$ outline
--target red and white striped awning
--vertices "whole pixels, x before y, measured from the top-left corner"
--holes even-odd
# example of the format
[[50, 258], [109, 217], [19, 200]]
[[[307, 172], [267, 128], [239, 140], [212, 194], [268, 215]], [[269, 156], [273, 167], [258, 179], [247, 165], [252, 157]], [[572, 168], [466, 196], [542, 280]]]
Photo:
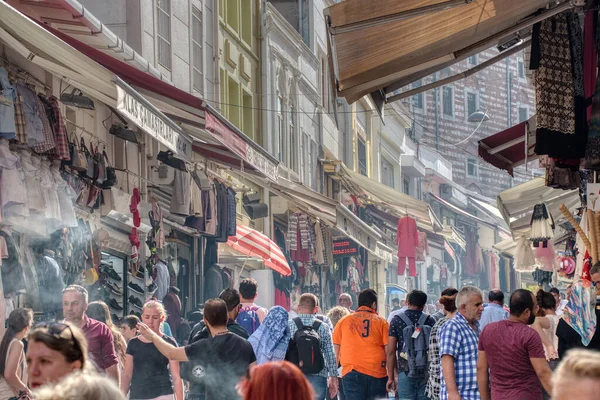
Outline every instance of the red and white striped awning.
[[264, 234], [246, 226], [237, 224], [237, 229], [236, 236], [229, 237], [227, 244], [235, 250], [247, 256], [258, 257], [262, 259], [264, 265], [285, 276], [291, 275], [291, 270], [288, 264], [285, 256], [279, 246]]

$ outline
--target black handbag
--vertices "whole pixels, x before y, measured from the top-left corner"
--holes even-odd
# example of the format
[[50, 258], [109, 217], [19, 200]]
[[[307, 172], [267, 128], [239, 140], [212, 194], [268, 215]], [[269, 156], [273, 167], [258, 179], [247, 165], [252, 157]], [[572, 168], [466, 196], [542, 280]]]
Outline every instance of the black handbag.
[[160, 151], [157, 156], [157, 160], [158, 160], [167, 165], [173, 168], [178, 169], [182, 171], [187, 172], [186, 162], [174, 156], [172, 151]]
[[105, 161], [105, 179], [101, 186], [104, 189], [109, 189], [115, 185], [117, 184], [117, 180], [116, 171], [110, 164], [108, 157], [105, 150], [102, 153], [103, 157]]

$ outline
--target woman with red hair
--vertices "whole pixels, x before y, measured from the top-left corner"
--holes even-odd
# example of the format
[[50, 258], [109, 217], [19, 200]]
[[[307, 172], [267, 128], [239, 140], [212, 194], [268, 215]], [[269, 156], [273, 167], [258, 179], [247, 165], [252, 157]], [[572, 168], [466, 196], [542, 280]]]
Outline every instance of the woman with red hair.
[[250, 379], [246, 379], [241, 383], [239, 388], [241, 397], [245, 400], [314, 400], [314, 392], [312, 387], [301, 371], [293, 364], [286, 361], [280, 361], [276, 362], [269, 362], [253, 368], [250, 372]]

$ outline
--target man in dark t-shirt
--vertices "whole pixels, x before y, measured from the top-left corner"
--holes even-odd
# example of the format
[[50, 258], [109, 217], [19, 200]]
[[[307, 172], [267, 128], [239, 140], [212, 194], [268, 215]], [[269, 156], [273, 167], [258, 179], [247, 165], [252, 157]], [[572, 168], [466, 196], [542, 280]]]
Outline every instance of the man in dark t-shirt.
[[171, 360], [186, 361], [193, 361], [194, 365], [192, 373], [195, 377], [203, 378], [206, 393], [197, 393], [201, 389], [192, 382], [190, 386], [190, 400], [204, 399], [217, 400], [228, 400], [237, 398], [235, 386], [248, 372], [249, 366], [256, 361], [252, 346], [244, 339], [230, 332], [227, 327], [227, 306], [224, 300], [218, 299], [212, 299], [205, 302], [204, 315], [204, 321], [212, 337], [208, 339], [202, 339], [188, 346], [178, 348], [166, 342], [144, 324], [139, 324], [139, 330], [142, 335], [153, 343], [162, 354]]
[[[226, 289], [221, 292], [219, 298], [226, 302], [228, 313], [227, 329], [231, 332], [245, 339], [249, 339], [249, 334], [243, 327], [236, 322], [236, 319], [240, 311], [241, 301], [239, 293], [234, 289]], [[212, 337], [207, 327], [202, 323], [203, 328], [197, 330], [193, 329], [196, 331], [191, 337], [188, 344], [191, 344], [201, 339]]]
[[[552, 372], [546, 360], [541, 338], [537, 332], [529, 327], [534, 322], [537, 309], [536, 298], [530, 291], [523, 289], [517, 289], [510, 297], [510, 314], [509, 319], [488, 324], [480, 334], [477, 370], [478, 384], [482, 400], [499, 399], [515, 399], [542, 400], [542, 385], [548, 393], [552, 393], [551, 382]], [[491, 380], [491, 394], [488, 388]]]

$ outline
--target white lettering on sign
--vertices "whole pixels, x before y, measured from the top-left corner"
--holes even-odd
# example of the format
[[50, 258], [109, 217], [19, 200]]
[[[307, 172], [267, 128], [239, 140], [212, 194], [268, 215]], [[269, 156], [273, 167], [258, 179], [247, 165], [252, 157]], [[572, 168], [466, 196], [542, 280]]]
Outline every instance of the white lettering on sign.
[[117, 110], [124, 116], [145, 132], [163, 144], [177, 156], [187, 161], [191, 161], [192, 157], [192, 141], [184, 135], [173, 122], [169, 120], [152, 106], [149, 102], [141, 97], [141, 95], [135, 96], [117, 85], [118, 95]]
[[264, 155], [257, 151], [251, 146], [248, 146], [246, 150], [246, 161], [255, 168], [269, 178], [274, 182], [278, 182], [278, 165], [274, 163], [268, 159]]

